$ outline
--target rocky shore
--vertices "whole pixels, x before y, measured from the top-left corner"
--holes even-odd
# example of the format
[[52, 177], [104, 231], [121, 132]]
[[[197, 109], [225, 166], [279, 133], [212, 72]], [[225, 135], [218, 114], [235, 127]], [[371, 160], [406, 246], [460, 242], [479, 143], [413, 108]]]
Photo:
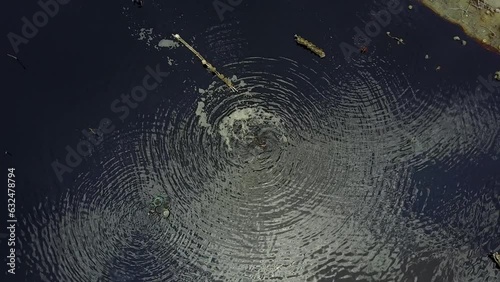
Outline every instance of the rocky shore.
[[500, 53], [500, 0], [418, 0], [424, 5], [429, 8], [437, 14], [449, 21], [454, 23], [460, 25], [469, 36], [484, 44], [487, 48]]

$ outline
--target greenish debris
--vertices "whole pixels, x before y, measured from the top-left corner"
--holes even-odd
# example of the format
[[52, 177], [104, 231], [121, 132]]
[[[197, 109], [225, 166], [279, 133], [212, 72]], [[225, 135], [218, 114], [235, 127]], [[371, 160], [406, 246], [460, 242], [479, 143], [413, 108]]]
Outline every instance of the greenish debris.
[[168, 218], [170, 214], [170, 212], [167, 198], [162, 196], [157, 196], [151, 201], [149, 210], [148, 215], [157, 215], [164, 218]]

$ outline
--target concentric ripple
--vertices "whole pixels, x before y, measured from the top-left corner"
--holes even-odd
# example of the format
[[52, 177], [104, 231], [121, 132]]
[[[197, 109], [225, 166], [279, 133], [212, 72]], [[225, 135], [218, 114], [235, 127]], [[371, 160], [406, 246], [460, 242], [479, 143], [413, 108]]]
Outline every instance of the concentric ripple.
[[[36, 255], [27, 263], [37, 268], [46, 281], [91, 281], [97, 279], [108, 281], [258, 281], [281, 278], [287, 281], [306, 281], [314, 279], [355, 279], [367, 281], [402, 281], [407, 278], [403, 269], [412, 269], [422, 261], [413, 261], [409, 253], [428, 261], [437, 258], [436, 277], [460, 277], [493, 281], [495, 274], [487, 271], [461, 272], [460, 267], [468, 263], [468, 256], [449, 256], [446, 250], [456, 247], [457, 234], [453, 228], [443, 228], [431, 218], [421, 217], [414, 210], [415, 199], [409, 199], [411, 193], [422, 201], [414, 175], [438, 161], [452, 169], [488, 150], [494, 142], [498, 127], [491, 109], [473, 110], [471, 100], [459, 93], [456, 101], [444, 94], [426, 95], [411, 85], [405, 77], [390, 71], [391, 63], [376, 59], [371, 63], [354, 63], [334, 71], [325, 70], [319, 63], [310, 63], [314, 68], [287, 58], [265, 58], [253, 57], [223, 67], [224, 72], [238, 74], [232, 78], [240, 91], [233, 95], [217, 80], [203, 90], [198, 84], [198, 96], [188, 95], [177, 105], [161, 104], [155, 113], [142, 115], [139, 122], [114, 135], [102, 150], [100, 167], [81, 175], [77, 186], [55, 206], [47, 204], [25, 221], [32, 229], [23, 236], [33, 242]], [[167, 220], [147, 216], [147, 204], [156, 194], [167, 194], [171, 201], [171, 217]], [[55, 262], [58, 266], [57, 277], [45, 277]], [[461, 242], [464, 253], [473, 248], [466, 242]], [[496, 194], [483, 202], [494, 202], [500, 196]], [[62, 212], [51, 216], [49, 207]]]

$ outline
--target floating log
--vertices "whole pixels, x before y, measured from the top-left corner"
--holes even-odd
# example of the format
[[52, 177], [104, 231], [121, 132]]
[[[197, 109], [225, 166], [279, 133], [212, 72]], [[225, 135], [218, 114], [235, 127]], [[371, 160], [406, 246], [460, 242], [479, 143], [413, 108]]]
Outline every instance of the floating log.
[[302, 37], [295, 34], [294, 36], [297, 43], [305, 47], [320, 57], [320, 58], [324, 58], [326, 56], [324, 51], [311, 42], [307, 40]]
[[211, 64], [198, 52], [189, 44], [183, 39], [181, 37], [179, 34], [174, 34], [172, 35], [192, 52], [194, 53], [194, 55], [200, 59], [202, 64], [206, 67], [227, 85], [233, 92], [237, 92], [237, 90], [232, 83], [230, 79], [226, 77], [222, 74], [217, 71], [215, 67]]

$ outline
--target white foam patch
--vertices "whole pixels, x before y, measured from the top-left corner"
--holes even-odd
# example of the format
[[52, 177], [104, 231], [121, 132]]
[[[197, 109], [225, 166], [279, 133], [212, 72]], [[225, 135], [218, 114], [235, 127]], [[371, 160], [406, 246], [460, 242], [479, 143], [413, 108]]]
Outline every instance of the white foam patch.
[[[240, 89], [248, 85], [242, 80], [240, 80], [238, 85]], [[236, 76], [233, 76], [232, 80], [234, 83], [237, 79], [236, 78]]]
[[[142, 27], [135, 25], [137, 26], [129, 26], [128, 28], [131, 32], [131, 36], [137, 39], [137, 40], [145, 42], [147, 46], [155, 48], [157, 50], [159, 50], [166, 47], [167, 48], [173, 48], [178, 47], [173, 43], [177, 43], [175, 42], [168, 42], [169, 40], [164, 41], [165, 39], [160, 40], [163, 36], [165, 35], [156, 34], [154, 33], [154, 29], [152, 28], [146, 28]], [[159, 43], [155, 44], [159, 39]], [[172, 45], [172, 47], [168, 46]], [[160, 46], [163, 45], [165, 46]]]
[[[279, 128], [281, 120], [270, 113], [266, 112], [260, 108], [244, 108], [242, 109], [238, 109], [228, 116], [224, 117], [219, 125], [219, 133], [223, 139], [229, 150], [231, 150], [230, 142], [234, 140], [241, 141], [247, 136], [253, 134], [250, 130], [251, 126], [265, 125]], [[282, 135], [282, 141], [286, 141], [286, 137]]]
[[210, 128], [210, 124], [208, 123], [206, 111], [205, 113], [204, 108], [205, 104], [204, 101], [199, 101], [198, 104], [198, 106], [196, 110], [196, 114], [199, 118], [199, 125], [203, 127]]
[[139, 37], [138, 40], [146, 40], [148, 44], [153, 38], [152, 34], [153, 32], [153, 28], [148, 28], [150, 29], [145, 28], [141, 28], [138, 34]]
[[169, 57], [167, 57], [167, 61], [168, 65], [172, 66], [173, 64], [174, 66], [175, 61]]
[[178, 42], [172, 40], [166, 39], [162, 39], [158, 44], [159, 47], [162, 47], [171, 49], [176, 48], [180, 46]]

